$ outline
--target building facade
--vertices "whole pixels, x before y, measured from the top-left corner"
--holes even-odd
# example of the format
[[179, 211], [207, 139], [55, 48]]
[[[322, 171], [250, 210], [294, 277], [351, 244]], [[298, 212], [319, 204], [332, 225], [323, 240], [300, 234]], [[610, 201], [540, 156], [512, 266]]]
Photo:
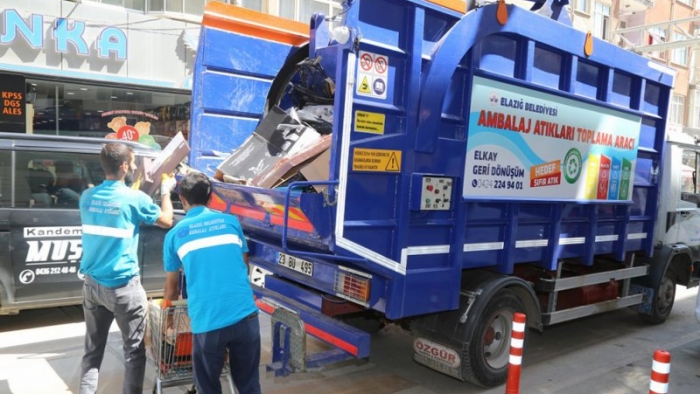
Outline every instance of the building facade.
[[[165, 140], [179, 131], [187, 134], [192, 68], [203, 10], [208, 0], [70, 0], [51, 1], [39, 0], [0, 0], [3, 11], [0, 41], [0, 71], [3, 83], [0, 87], [4, 93], [23, 93], [21, 100], [8, 100], [0, 116], [0, 123], [5, 130], [47, 134], [118, 137], [120, 128], [138, 137], [149, 135], [156, 141]], [[597, 37], [637, 52], [677, 71], [676, 82], [670, 107], [669, 124], [700, 137], [700, 65], [697, 54], [697, 33], [700, 26], [700, 0], [571, 0], [569, 7], [574, 26], [583, 31], [590, 31]], [[314, 12], [336, 15], [341, 9], [340, 0], [224, 0], [250, 9], [300, 21], [307, 21]], [[529, 8], [530, 2], [512, 0]]]
[[[204, 6], [207, 0], [78, 0], [70, 1], [22, 0], [0, 0], [2, 24], [0, 35], [0, 91], [3, 95], [0, 127], [5, 131], [73, 136], [91, 136], [137, 140], [155, 147], [162, 146], [179, 131], [188, 134], [190, 92], [192, 80], [192, 69]], [[297, 20], [307, 20], [317, 10], [330, 15], [340, 10], [339, 2], [328, 0], [228, 0], [244, 7]]]
[[570, 5], [574, 26], [585, 31], [591, 31], [595, 36], [640, 54], [655, 62], [674, 69], [677, 73], [669, 110], [668, 125], [669, 129], [700, 137], [700, 81], [698, 51], [698, 35], [700, 24], [700, 0], [573, 0]]

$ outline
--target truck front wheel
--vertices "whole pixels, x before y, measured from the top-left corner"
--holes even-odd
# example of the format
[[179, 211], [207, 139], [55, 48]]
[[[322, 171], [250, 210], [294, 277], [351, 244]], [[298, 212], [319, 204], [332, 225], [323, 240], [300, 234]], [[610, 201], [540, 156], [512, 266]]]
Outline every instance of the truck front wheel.
[[676, 277], [672, 270], [667, 269], [657, 289], [655, 289], [655, 293], [651, 308], [651, 314], [640, 313], [639, 316], [645, 323], [657, 325], [663, 323], [669, 316], [673, 307], [676, 293]]
[[507, 377], [510, 349], [510, 342], [514, 312], [524, 313], [525, 309], [523, 302], [510, 290], [502, 289], [488, 303], [476, 322], [476, 326], [463, 359], [463, 378], [470, 383], [485, 387], [492, 387], [504, 383]]

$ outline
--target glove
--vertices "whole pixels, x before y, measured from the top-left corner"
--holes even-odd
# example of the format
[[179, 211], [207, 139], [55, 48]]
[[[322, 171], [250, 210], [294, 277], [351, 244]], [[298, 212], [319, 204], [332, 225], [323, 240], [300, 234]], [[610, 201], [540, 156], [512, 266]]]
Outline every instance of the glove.
[[162, 174], [161, 184], [160, 189], [161, 187], [161, 195], [168, 195], [168, 197], [175, 188], [176, 184], [176, 180], [174, 176], [167, 174]]

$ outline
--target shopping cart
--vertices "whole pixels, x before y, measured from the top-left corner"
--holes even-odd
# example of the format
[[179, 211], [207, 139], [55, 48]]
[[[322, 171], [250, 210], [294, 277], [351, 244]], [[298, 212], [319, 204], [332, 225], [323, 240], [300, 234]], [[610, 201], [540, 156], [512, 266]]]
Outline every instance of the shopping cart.
[[[180, 386], [193, 382], [193, 372], [191, 355], [192, 351], [192, 335], [190, 322], [187, 312], [187, 300], [174, 301], [152, 300], [149, 304], [148, 321], [149, 329], [148, 333], [150, 341], [150, 355], [155, 364], [156, 374], [156, 383], [153, 390], [153, 394], [162, 394], [162, 388]], [[228, 362], [226, 360], [222, 374], [227, 376], [230, 393], [236, 393], [229, 370]], [[193, 384], [186, 394], [195, 394], [196, 390]]]

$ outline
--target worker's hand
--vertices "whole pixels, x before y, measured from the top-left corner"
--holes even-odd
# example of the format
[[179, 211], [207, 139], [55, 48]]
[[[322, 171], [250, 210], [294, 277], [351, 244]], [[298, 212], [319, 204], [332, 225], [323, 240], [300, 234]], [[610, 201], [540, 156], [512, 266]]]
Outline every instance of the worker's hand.
[[161, 195], [166, 195], [170, 196], [171, 192], [175, 189], [176, 184], [176, 180], [174, 176], [169, 174], [164, 174], [162, 175], [161, 186]]

